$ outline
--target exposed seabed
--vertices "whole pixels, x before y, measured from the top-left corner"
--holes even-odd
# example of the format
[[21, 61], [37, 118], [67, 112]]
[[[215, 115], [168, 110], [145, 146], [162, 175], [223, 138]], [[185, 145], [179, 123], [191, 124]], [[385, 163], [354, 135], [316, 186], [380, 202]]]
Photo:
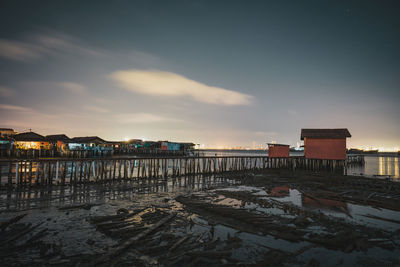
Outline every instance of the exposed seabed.
[[0, 262], [2, 266], [25, 265], [57, 265], [64, 266], [87, 265], [183, 266], [224, 265], [286, 265], [295, 266], [312, 265], [316, 266], [357, 265], [371, 266], [400, 264], [399, 254], [400, 250], [400, 184], [389, 181], [358, 177], [331, 175], [315, 173], [268, 170], [256, 173], [248, 172], [219, 175], [178, 177], [165, 179], [135, 179], [113, 182], [67, 186], [36, 187], [1, 191], [0, 208], [1, 215]]

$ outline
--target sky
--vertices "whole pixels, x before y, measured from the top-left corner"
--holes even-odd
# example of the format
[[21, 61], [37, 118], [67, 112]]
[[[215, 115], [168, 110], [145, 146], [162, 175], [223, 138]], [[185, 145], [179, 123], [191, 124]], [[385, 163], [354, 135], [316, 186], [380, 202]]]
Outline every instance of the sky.
[[398, 13], [400, 5], [398, 1], [224, 1], [34, 1], [2, 0], [0, 4], [0, 127], [10, 127], [20, 132], [31, 130], [44, 135], [64, 133], [71, 137], [97, 135], [107, 140], [123, 140], [129, 138], [155, 140], [188, 141], [214, 148], [260, 146], [273, 141], [295, 145], [300, 141], [300, 128], [348, 128], [353, 137], [348, 140], [348, 147], [374, 147], [388, 149], [400, 148], [400, 20]]

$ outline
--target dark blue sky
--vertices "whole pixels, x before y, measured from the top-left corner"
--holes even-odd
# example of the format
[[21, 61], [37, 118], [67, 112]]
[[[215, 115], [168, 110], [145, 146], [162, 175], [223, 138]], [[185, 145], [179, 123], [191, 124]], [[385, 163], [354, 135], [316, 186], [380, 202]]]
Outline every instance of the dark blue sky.
[[300, 129], [306, 127], [348, 127], [353, 136], [349, 146], [400, 147], [400, 123], [398, 102], [400, 98], [400, 25], [398, 1], [115, 1], [102, 3], [98, 1], [16, 1], [1, 1], [0, 8], [0, 124], [22, 131], [30, 128], [41, 133], [66, 133], [71, 136], [96, 134], [111, 140], [130, 138], [165, 139], [192, 141], [210, 146], [251, 146], [272, 141], [295, 144], [299, 141]]

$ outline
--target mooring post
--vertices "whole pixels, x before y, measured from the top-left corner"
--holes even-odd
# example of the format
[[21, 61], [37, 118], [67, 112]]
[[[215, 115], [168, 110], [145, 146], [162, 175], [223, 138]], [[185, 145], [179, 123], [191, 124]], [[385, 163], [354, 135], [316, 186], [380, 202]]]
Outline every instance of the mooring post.
[[59, 161], [57, 161], [56, 164], [56, 177], [55, 178], [56, 182], [58, 182], [59, 168]]
[[16, 173], [15, 178], [16, 176], [15, 180], [16, 178], [16, 183], [18, 186], [18, 182], [19, 176], [18, 178], [19, 174], [19, 163], [17, 160], [16, 165]]

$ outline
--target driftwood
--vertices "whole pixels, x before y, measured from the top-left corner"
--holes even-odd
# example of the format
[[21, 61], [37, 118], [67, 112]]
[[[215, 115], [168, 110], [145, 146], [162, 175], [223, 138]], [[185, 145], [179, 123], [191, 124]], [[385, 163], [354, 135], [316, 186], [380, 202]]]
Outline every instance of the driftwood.
[[337, 194], [338, 196], [342, 196], [349, 193], [354, 192], [356, 191], [354, 190], [348, 190]]
[[139, 234], [131, 238], [130, 238], [117, 247], [111, 249], [108, 253], [97, 260], [91, 265], [102, 263], [120, 254], [126, 249], [131, 246], [138, 241], [158, 228], [176, 216], [176, 213], [172, 213], [162, 219], [157, 223], [148, 228]]
[[36, 228], [42, 224], [43, 223], [40, 223], [34, 226], [30, 227], [30, 225], [23, 230], [14, 235], [10, 237], [6, 240], [1, 243], [0, 246], [1, 247], [2, 247], [7, 244], [16, 240], [28, 233], [32, 231]]
[[204, 257], [208, 258], [221, 259], [221, 258], [230, 256], [232, 254], [232, 250], [228, 250], [224, 251], [198, 251], [188, 252], [187, 255], [194, 257]]
[[3, 257], [13, 255], [19, 253], [25, 249], [35, 246], [36, 243], [34, 242], [46, 235], [47, 228], [46, 228], [44, 229], [43, 229], [34, 235], [25, 242], [23, 244], [14, 246], [5, 246], [1, 248], [0, 256]]
[[79, 209], [83, 208], [81, 209], [87, 209], [87, 210], [94, 206], [100, 205], [103, 203], [88, 203], [86, 204], [72, 205], [60, 207], [59, 206], [58, 210], [66, 210]]
[[123, 219], [127, 217], [127, 214], [123, 213], [121, 213], [121, 214], [105, 216], [96, 216], [90, 217], [90, 220], [94, 223], [98, 224], [99, 223], [110, 221], [118, 219]]
[[187, 235], [178, 240], [175, 244], [170, 247], [169, 252], [172, 252], [174, 250], [180, 245], [184, 242], [191, 237], [191, 235]]
[[367, 215], [362, 215], [362, 216], [374, 219], [385, 221], [395, 223], [400, 224], [400, 221], [398, 220], [397, 220], [386, 218], [381, 217], [369, 214], [365, 214]]
[[[127, 218], [129, 218], [135, 216], [141, 212], [147, 209], [148, 208], [144, 208], [131, 213], [121, 212], [115, 215], [97, 216], [90, 217], [90, 220], [98, 226], [106, 226], [108, 221], [112, 221], [119, 220], [116, 222], [112, 222], [108, 224], [111, 224], [118, 223]], [[99, 223], [105, 223], [103, 224], [99, 225], [101, 224]]]
[[24, 214], [22, 214], [12, 218], [9, 220], [5, 222], [1, 223], [0, 228], [3, 231], [10, 225], [17, 222], [27, 215], [26, 213]]

